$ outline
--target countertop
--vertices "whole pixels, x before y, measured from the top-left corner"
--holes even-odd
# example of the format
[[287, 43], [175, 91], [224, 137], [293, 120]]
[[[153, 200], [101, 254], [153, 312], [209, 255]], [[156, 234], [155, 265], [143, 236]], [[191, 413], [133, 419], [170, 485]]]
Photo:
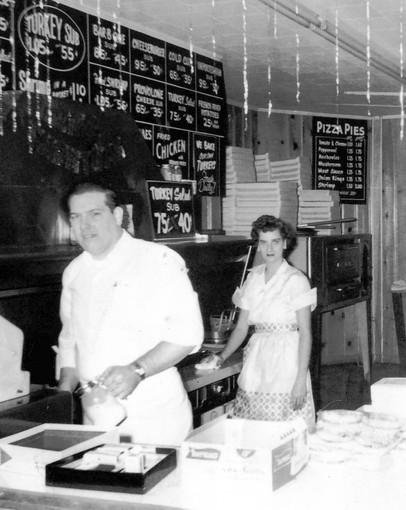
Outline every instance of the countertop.
[[186, 483], [182, 475], [181, 465], [147, 493], [143, 495], [46, 487], [42, 479], [20, 473], [5, 473], [0, 466], [0, 508], [32, 510], [51, 510], [55, 508], [62, 510], [85, 508], [96, 510], [134, 510], [138, 509], [153, 510], [161, 509], [204, 510], [208, 508], [227, 510], [246, 510], [250, 508], [257, 510], [290, 510], [296, 508], [319, 510], [380, 510], [385, 507], [394, 510], [403, 508], [406, 497], [406, 487], [404, 483], [404, 466], [390, 461], [380, 469], [348, 467], [345, 463], [337, 464], [319, 463], [311, 460], [297, 478], [273, 493], [269, 484], [257, 481], [243, 482], [237, 479], [223, 480], [213, 479], [210, 485], [198, 479], [192, 483]]
[[242, 367], [242, 361], [243, 353], [240, 349], [227, 359], [218, 370], [197, 370], [193, 364], [183, 367], [179, 369], [186, 391], [189, 392], [216, 382], [240, 372]]

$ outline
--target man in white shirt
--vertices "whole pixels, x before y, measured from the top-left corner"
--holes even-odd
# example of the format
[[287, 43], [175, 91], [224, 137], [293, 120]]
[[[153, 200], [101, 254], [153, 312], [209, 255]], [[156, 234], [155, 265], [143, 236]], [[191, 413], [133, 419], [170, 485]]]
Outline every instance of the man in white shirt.
[[204, 334], [197, 294], [193, 290], [183, 259], [174, 251], [163, 245], [133, 238], [121, 228], [123, 209], [117, 205], [115, 192], [98, 183], [85, 182], [71, 189], [67, 201], [72, 232], [84, 252], [71, 262], [64, 272], [61, 305], [62, 330], [59, 339], [57, 359], [57, 375], [60, 390], [74, 391], [79, 382], [83, 385], [97, 377], [101, 379], [107, 390], [125, 406], [127, 417], [120, 425], [122, 434], [137, 442], [160, 444], [179, 444], [186, 436], [192, 425], [191, 407], [175, 364], [200, 347]]

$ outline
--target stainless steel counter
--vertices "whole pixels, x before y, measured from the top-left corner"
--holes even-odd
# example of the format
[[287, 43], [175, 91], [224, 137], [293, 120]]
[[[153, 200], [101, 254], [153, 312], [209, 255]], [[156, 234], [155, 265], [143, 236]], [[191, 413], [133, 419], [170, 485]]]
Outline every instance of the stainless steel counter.
[[224, 363], [219, 370], [198, 370], [192, 365], [183, 367], [179, 370], [187, 392], [193, 391], [221, 380], [240, 372], [242, 367], [242, 351], [237, 351], [228, 359]]

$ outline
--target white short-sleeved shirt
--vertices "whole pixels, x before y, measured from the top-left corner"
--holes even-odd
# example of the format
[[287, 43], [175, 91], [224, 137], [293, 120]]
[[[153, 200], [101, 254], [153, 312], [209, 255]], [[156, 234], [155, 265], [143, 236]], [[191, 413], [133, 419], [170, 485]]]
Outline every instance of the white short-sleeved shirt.
[[[193, 290], [184, 261], [177, 253], [165, 246], [133, 238], [125, 231], [112, 251], [104, 260], [95, 260], [88, 252], [82, 252], [64, 271], [61, 304], [61, 317], [63, 326], [59, 339], [57, 362], [57, 379], [60, 367], [76, 367], [81, 381], [85, 382], [101, 374], [108, 366], [129, 364], [163, 341], [199, 348], [203, 340], [204, 332], [197, 294]], [[143, 381], [128, 399], [127, 406], [133, 402], [142, 407], [144, 414], [153, 413], [161, 404], [166, 406], [173, 396], [164, 391], [165, 387], [178, 393], [177, 398], [185, 397], [177, 370], [173, 367]]]

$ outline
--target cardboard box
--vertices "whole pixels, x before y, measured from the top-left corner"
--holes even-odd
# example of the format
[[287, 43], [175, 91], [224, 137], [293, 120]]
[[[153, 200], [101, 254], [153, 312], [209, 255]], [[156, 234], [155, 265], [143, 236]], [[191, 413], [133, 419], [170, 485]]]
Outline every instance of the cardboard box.
[[[57, 487], [118, 492], [138, 494], [144, 494], [176, 468], [177, 462], [176, 450], [172, 448], [156, 447], [148, 445], [134, 445], [130, 443], [121, 443], [113, 445], [104, 445], [99, 448], [84, 451], [47, 465], [46, 470], [46, 485]], [[85, 455], [91, 452], [98, 453], [96, 451], [104, 448], [118, 450], [122, 447], [124, 451], [134, 446], [139, 447], [143, 462], [136, 469], [121, 467], [113, 459], [112, 463], [91, 465], [86, 464]]]
[[371, 385], [371, 400], [374, 413], [375, 412], [381, 412], [395, 415], [403, 417], [406, 417], [406, 378], [398, 377], [400, 378], [384, 378]]
[[45, 478], [45, 465], [49, 463], [84, 450], [93, 447], [109, 442], [119, 442], [119, 429], [115, 428], [106, 430], [96, 426], [86, 425], [54, 424], [43, 424], [0, 439], [0, 470], [19, 471], [30, 474], [39, 474]]
[[222, 477], [240, 478], [245, 480], [254, 479], [272, 481], [273, 491], [295, 478], [308, 462], [309, 458], [308, 437], [308, 431], [304, 420], [300, 419], [287, 422], [275, 422], [235, 419], [221, 417], [193, 431], [182, 444], [180, 454], [183, 479], [197, 479], [207, 478], [212, 480]]

